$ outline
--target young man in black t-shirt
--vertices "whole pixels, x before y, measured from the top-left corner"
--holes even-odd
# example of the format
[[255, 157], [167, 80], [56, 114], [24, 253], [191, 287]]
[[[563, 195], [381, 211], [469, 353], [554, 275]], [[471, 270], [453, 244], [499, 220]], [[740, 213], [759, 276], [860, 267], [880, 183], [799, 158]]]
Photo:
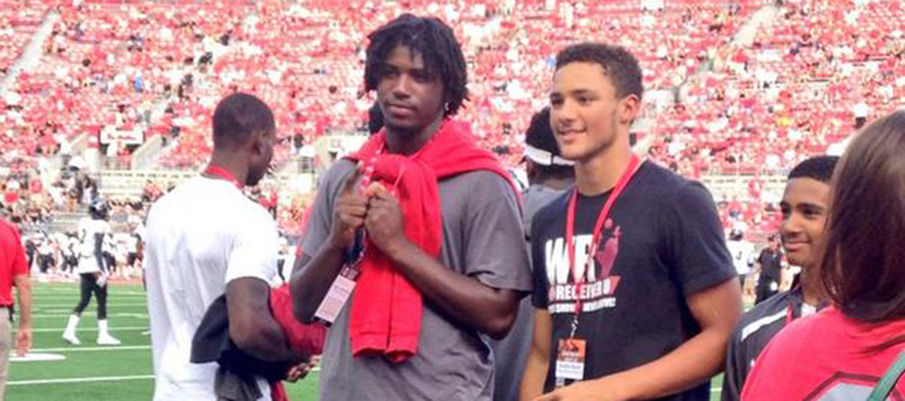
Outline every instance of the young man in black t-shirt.
[[[563, 157], [575, 161], [576, 186], [536, 214], [532, 227], [535, 322], [533, 343], [520, 391], [522, 400], [631, 399], [709, 400], [709, 378], [722, 369], [726, 342], [742, 310], [740, 291], [714, 203], [705, 188], [652, 163], [643, 163], [629, 149], [629, 127], [641, 110], [642, 75], [636, 59], [623, 48], [592, 43], [569, 47], [558, 54], [551, 96], [551, 123]], [[596, 248], [593, 233], [599, 232]]]

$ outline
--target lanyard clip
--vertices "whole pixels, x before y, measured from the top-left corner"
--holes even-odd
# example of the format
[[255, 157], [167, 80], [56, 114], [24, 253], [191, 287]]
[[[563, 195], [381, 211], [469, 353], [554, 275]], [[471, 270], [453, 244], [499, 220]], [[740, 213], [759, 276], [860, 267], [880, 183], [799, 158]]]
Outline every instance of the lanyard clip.
[[576, 333], [577, 333], [578, 323], [578, 314], [576, 313], [573, 318], [571, 324], [571, 329], [569, 338], [574, 338]]

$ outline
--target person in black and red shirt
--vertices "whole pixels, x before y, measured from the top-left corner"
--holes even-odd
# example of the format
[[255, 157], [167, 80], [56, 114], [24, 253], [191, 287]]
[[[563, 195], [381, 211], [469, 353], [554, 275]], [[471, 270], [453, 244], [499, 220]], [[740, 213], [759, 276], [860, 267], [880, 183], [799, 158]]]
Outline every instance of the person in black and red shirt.
[[780, 205], [782, 212], [781, 238], [789, 263], [803, 269], [790, 291], [772, 296], [746, 313], [737, 327], [728, 345], [726, 366], [721, 397], [725, 401], [737, 401], [745, 381], [755, 360], [774, 336], [794, 319], [814, 314], [821, 307], [825, 297], [819, 281], [817, 244], [822, 238], [828, 210], [830, 181], [839, 157], [819, 156], [803, 161], [790, 172], [787, 185]]
[[[905, 163], [905, 112], [898, 111], [871, 124], [853, 138], [834, 173], [829, 197], [831, 201], [825, 231], [818, 247], [819, 280], [832, 304], [812, 317], [796, 320], [777, 334], [759, 356], [743, 388], [741, 399], [746, 401], [853, 400], [905, 400], [905, 380], [891, 375], [889, 382], [879, 379], [887, 373], [892, 373], [895, 361], [905, 362], [905, 249]], [[885, 391], [874, 392], [884, 386], [878, 383], [891, 384]]]
[[521, 400], [635, 399], [710, 400], [709, 379], [723, 367], [726, 342], [742, 311], [740, 290], [714, 202], [705, 187], [650, 162], [643, 162], [631, 152], [628, 129], [641, 110], [642, 74], [636, 58], [623, 48], [598, 43], [586, 43], [568, 47], [557, 55], [551, 100], [551, 122], [562, 156], [575, 162], [576, 185], [537, 213], [531, 226], [535, 319], [533, 344], [520, 389]]

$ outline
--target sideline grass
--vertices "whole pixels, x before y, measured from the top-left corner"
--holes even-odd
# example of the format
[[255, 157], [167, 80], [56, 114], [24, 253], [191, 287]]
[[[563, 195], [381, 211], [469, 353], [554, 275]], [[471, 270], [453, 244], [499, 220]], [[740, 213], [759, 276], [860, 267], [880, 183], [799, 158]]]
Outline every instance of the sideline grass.
[[[11, 362], [6, 397], [7, 401], [46, 401], [53, 400], [116, 401], [151, 400], [153, 388], [150, 336], [144, 334], [149, 326], [145, 296], [141, 284], [110, 284], [108, 315], [112, 334], [123, 342], [121, 347], [100, 347], [95, 343], [97, 335], [96, 308], [94, 299], [83, 315], [79, 325], [78, 336], [82, 344], [78, 346], [67, 345], [61, 338], [69, 316], [78, 299], [78, 285], [71, 283], [33, 283], [34, 313], [34, 351], [61, 354], [67, 358], [61, 361], [37, 362]], [[314, 401], [317, 397], [317, 373], [313, 372], [305, 380], [286, 386], [292, 401]]]
[[[149, 327], [145, 296], [140, 284], [123, 284], [111, 283], [108, 308], [108, 317], [113, 335], [122, 341], [122, 347], [98, 347], [95, 343], [97, 334], [96, 307], [94, 299], [80, 321], [78, 335], [83, 345], [73, 346], [64, 343], [60, 337], [66, 325], [68, 316], [78, 299], [78, 285], [71, 283], [35, 283], [33, 285], [34, 309], [34, 350], [63, 354], [67, 358], [62, 361], [38, 362], [11, 362], [6, 395], [7, 401], [46, 401], [51, 400], [118, 401], [151, 400], [153, 388], [150, 337], [144, 333]], [[317, 400], [318, 372], [313, 372], [299, 383], [287, 384], [288, 396], [294, 401], [313, 401]], [[722, 376], [712, 381], [713, 389], [721, 388]], [[719, 391], [711, 392], [711, 401], [719, 401]]]

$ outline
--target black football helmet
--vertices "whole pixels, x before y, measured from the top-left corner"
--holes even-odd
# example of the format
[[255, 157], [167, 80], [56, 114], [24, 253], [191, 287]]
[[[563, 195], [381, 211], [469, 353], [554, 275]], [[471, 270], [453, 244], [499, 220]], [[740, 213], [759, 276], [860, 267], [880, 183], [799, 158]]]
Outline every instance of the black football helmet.
[[89, 214], [93, 219], [98, 220], [104, 220], [108, 217], [110, 210], [108, 203], [104, 200], [100, 198], [95, 198], [90, 204], [88, 208]]

